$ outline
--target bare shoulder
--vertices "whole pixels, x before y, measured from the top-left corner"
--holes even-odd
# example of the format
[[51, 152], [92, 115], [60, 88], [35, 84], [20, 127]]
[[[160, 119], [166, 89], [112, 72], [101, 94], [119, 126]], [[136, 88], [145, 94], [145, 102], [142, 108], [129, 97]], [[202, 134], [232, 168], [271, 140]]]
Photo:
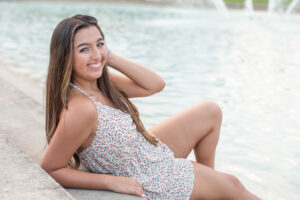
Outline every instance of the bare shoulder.
[[89, 137], [95, 131], [97, 127], [97, 111], [96, 107], [92, 101], [88, 97], [80, 95], [75, 95], [68, 99], [68, 108], [63, 108], [59, 118], [59, 123], [45, 153], [44, 158], [41, 165], [46, 171], [52, 171], [57, 169], [62, 168], [67, 166], [69, 161], [72, 156], [84, 143]]
[[83, 114], [88, 114], [93, 115], [97, 114], [97, 110], [95, 105], [92, 101], [91, 99], [90, 99], [86, 96], [82, 94], [77, 94], [75, 95], [71, 95], [68, 100], [68, 110], [76, 112], [79, 112]]
[[97, 109], [94, 103], [86, 96], [82, 94], [78, 94], [74, 95], [70, 95], [68, 99], [68, 108], [63, 108], [60, 118], [64, 120], [67, 124], [76, 127], [81, 125], [88, 129], [91, 128], [91, 130], [95, 129], [95, 125], [97, 124]]

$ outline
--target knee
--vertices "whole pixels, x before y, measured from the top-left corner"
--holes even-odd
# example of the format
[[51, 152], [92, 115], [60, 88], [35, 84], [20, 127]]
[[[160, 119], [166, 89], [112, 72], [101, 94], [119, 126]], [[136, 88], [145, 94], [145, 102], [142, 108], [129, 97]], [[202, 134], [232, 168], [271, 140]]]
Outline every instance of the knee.
[[207, 101], [200, 102], [199, 104], [202, 108], [204, 107], [206, 113], [213, 118], [219, 121], [220, 123], [222, 120], [222, 111], [219, 105], [216, 103], [212, 101], [207, 100]]
[[227, 180], [229, 184], [233, 186], [234, 188], [240, 192], [242, 192], [246, 190], [245, 188], [238, 178], [232, 175], [228, 174], [225, 175]]

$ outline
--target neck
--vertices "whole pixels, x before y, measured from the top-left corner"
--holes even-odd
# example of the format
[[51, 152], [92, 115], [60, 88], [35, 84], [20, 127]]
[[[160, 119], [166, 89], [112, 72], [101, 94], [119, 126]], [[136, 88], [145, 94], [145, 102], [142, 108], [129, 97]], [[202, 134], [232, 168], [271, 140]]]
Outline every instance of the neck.
[[73, 80], [73, 84], [74, 84], [79, 87], [83, 90], [84, 90], [89, 93], [99, 92], [99, 89], [97, 85], [97, 80], [93, 81], [85, 81]]

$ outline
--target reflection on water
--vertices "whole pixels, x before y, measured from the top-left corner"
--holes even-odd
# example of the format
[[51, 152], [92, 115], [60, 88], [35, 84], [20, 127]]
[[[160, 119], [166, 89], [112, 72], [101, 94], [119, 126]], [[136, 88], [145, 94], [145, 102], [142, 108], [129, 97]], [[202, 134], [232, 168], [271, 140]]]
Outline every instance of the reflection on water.
[[224, 118], [216, 159], [216, 169], [236, 174], [250, 190], [266, 199], [300, 199], [300, 194], [297, 190], [300, 186], [300, 125], [299, 121], [300, 105], [300, 62], [299, 58], [300, 40], [300, 16], [285, 18], [278, 16], [267, 17], [262, 13], [249, 19], [240, 11], [231, 12], [230, 17], [225, 17], [213, 11], [202, 10], [165, 8], [138, 6], [128, 6], [87, 3], [2, 3], [0, 5], [0, 59], [14, 70], [27, 74], [31, 78], [44, 85], [47, 69], [50, 37], [55, 25], [65, 17], [80, 13], [90, 14], [98, 18], [106, 36], [109, 47], [112, 51], [150, 67], [163, 76], [167, 83], [164, 91], [151, 97], [133, 100], [138, 106], [147, 127], [152, 126], [200, 100], [209, 99], [215, 101], [222, 107]]

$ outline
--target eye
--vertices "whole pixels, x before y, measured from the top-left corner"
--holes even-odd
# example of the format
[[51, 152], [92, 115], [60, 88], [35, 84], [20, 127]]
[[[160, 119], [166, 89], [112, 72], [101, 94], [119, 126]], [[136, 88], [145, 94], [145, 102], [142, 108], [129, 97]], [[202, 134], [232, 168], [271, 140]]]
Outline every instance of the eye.
[[104, 45], [104, 43], [99, 43], [98, 42], [97, 47], [100, 47]]
[[80, 50], [80, 52], [84, 52], [88, 50], [88, 48], [84, 48]]

